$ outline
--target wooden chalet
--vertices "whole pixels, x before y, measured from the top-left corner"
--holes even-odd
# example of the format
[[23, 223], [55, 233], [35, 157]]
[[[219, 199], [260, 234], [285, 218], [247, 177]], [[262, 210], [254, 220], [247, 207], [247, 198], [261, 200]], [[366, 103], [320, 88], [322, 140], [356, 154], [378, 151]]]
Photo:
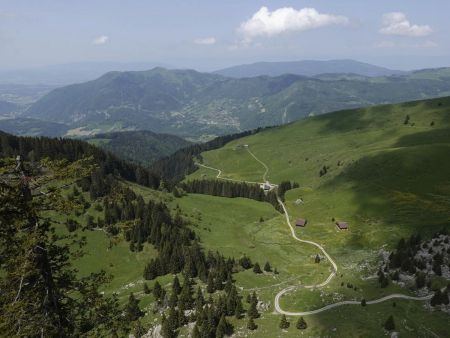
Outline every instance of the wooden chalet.
[[348, 223], [346, 222], [336, 222], [336, 224], [339, 230], [348, 230]]
[[307, 223], [307, 220], [305, 219], [297, 219], [295, 225], [299, 227], [305, 227]]

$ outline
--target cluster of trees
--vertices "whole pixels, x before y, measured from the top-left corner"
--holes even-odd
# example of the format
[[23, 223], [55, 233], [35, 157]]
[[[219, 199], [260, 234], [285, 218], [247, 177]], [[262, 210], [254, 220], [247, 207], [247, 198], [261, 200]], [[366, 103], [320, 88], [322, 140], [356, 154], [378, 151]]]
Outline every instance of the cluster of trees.
[[[253, 272], [257, 274], [261, 274], [263, 272], [258, 262], [257, 262], [253, 264], [250, 258], [245, 255], [238, 260], [238, 264], [244, 269], [247, 270], [253, 268]], [[276, 274], [278, 274], [276, 267], [273, 271], [269, 262], [267, 260], [263, 268], [265, 272], [273, 272]]]
[[278, 194], [281, 200], [284, 201], [284, 196], [286, 191], [300, 187], [298, 186], [300, 185], [296, 182], [286, 181], [282, 181], [278, 186]]
[[[400, 271], [401, 272], [407, 273], [415, 275], [415, 280], [417, 288], [421, 288], [431, 283], [427, 278], [427, 274], [423, 270], [427, 269], [427, 264], [431, 265], [432, 269], [436, 275], [442, 275], [442, 270], [441, 266], [445, 263], [444, 251], [435, 248], [441, 244], [439, 237], [441, 234], [446, 235], [446, 231], [435, 233], [435, 235], [430, 244], [424, 243], [419, 235], [412, 235], [409, 239], [405, 240], [404, 238], [400, 239], [395, 250], [390, 253], [388, 263], [385, 269], [386, 274], [391, 270], [395, 270], [389, 274], [392, 280], [398, 280]], [[386, 280], [389, 278], [380, 270], [378, 273], [380, 283], [385, 286], [388, 284]], [[419, 258], [416, 256], [419, 250], [427, 250], [430, 255], [429, 259], [423, 258]], [[448, 243], [449, 240], [447, 235], [443, 241]]]
[[[153, 188], [158, 188], [160, 184], [160, 176], [154, 172], [137, 165], [121, 160], [112, 154], [104, 151], [88, 143], [78, 140], [70, 139], [39, 137], [23, 137], [15, 136], [4, 133], [0, 133], [0, 157], [13, 157], [20, 155], [25, 159], [32, 162], [36, 162], [44, 158], [48, 158], [52, 160], [65, 160], [72, 162], [88, 157], [92, 157], [97, 164], [99, 172], [104, 176], [111, 174], [136, 183]], [[88, 182], [93, 178], [87, 178]]]
[[243, 182], [236, 182], [220, 180], [192, 180], [192, 181], [180, 183], [180, 187], [187, 192], [192, 193], [204, 194], [231, 198], [240, 197], [252, 199], [254, 200], [267, 202], [273, 205], [276, 209], [280, 211], [280, 207], [277, 200], [277, 196], [275, 192], [271, 191], [266, 194], [257, 184], [250, 184]]
[[234, 329], [228, 318], [235, 316], [238, 320], [242, 317], [244, 310], [242, 302], [242, 297], [239, 295], [235, 286], [231, 280], [227, 282], [222, 292], [214, 298], [210, 295], [209, 297], [205, 297], [199, 285], [195, 293], [193, 290], [195, 284], [193, 280], [185, 275], [182, 287], [177, 276], [175, 276], [172, 285], [172, 289], [169, 296], [167, 292], [156, 281], [153, 291], [154, 296], [163, 312], [162, 327], [162, 334], [165, 338], [176, 337], [180, 327], [194, 321], [195, 325], [192, 332], [192, 337], [204, 337], [219, 338], [231, 335]]
[[200, 157], [201, 152], [217, 149], [222, 147], [233, 140], [258, 133], [262, 130], [270, 128], [269, 126], [265, 128], [259, 128], [255, 130], [222, 136], [220, 136], [208, 142], [199, 144], [195, 144], [179, 150], [167, 157], [157, 161], [152, 164], [151, 168], [167, 180], [173, 184], [182, 181], [185, 176], [197, 170], [194, 159]]
[[[280, 329], [287, 329], [290, 327], [290, 323], [287, 319], [285, 315], [283, 314], [280, 321], [279, 326]], [[296, 323], [296, 328], [300, 330], [303, 330], [307, 328], [307, 324], [303, 317], [299, 317]]]

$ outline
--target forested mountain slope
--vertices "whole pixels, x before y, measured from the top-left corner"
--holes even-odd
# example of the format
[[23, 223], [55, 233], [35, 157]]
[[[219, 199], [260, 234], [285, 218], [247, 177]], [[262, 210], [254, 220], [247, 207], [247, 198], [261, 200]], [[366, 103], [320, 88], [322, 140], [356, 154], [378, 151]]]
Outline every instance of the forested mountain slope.
[[150, 131], [127, 131], [120, 132], [101, 134], [96, 135], [87, 139], [88, 142], [108, 151], [125, 160], [145, 165], [149, 165], [156, 160], [170, 155], [179, 149], [189, 145], [191, 143], [175, 135], [153, 133]]

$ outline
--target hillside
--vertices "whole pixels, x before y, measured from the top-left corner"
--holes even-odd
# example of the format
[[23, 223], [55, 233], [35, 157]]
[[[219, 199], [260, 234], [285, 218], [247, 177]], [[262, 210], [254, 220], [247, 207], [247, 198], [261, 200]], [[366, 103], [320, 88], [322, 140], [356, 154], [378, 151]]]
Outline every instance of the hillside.
[[[389, 231], [391, 225], [417, 228], [422, 231], [433, 231], [447, 224], [450, 207], [446, 198], [449, 180], [446, 174], [450, 168], [448, 153], [450, 145], [450, 97], [439, 99], [373, 107], [356, 110], [341, 111], [307, 119], [284, 126], [267, 130], [252, 136], [231, 142], [221, 149], [203, 153], [204, 164], [221, 169], [226, 177], [256, 181], [264, 171], [238, 144], [247, 144], [259, 158], [263, 158], [270, 169], [269, 180], [278, 183], [284, 180], [294, 180], [310, 190], [298, 191], [297, 194], [308, 196], [310, 201], [304, 207], [318, 214], [318, 222], [325, 225], [328, 218], [335, 217], [346, 218], [357, 224], [361, 223], [384, 224], [376, 229]], [[192, 176], [215, 175], [206, 169], [201, 169]], [[319, 175], [323, 166], [327, 167], [326, 175]], [[358, 231], [360, 236], [366, 237], [363, 231]], [[422, 226], [423, 222], [427, 222], [427, 228]], [[250, 173], [243, 177], [242, 172]]]
[[344, 77], [319, 79], [290, 75], [236, 79], [188, 70], [167, 70], [160, 67], [149, 71], [139, 72], [111, 72], [93, 81], [56, 89], [48, 94], [32, 105], [26, 113], [29, 117], [67, 124], [73, 129], [72, 134], [79, 135], [95, 132], [136, 129], [175, 134], [186, 138], [198, 140], [209, 139], [215, 136], [265, 126], [287, 123], [307, 116], [320, 114], [332, 111], [389, 102], [397, 102], [445, 95], [450, 93], [450, 77], [447, 69], [430, 70], [426, 72], [427, 76], [418, 76], [417, 74], [386, 77]]
[[282, 62], [260, 62], [234, 66], [216, 71], [215, 73], [224, 76], [238, 78], [264, 76], [279, 76], [285, 74], [292, 74], [311, 77], [322, 74], [355, 74], [364, 76], [375, 77], [395, 75], [401, 74], [402, 72], [381, 67], [353, 60], [331, 60], [327, 61], [307, 60], [302, 61]]
[[[189, 142], [177, 136], [166, 134], [158, 134], [148, 131], [127, 131], [125, 132], [120, 132], [101, 134], [96, 135], [93, 137], [86, 139], [89, 143], [93, 144], [118, 156], [119, 158], [144, 165], [148, 165], [160, 158], [170, 155], [179, 149], [189, 145]], [[0, 127], [1, 130], [1, 122]]]

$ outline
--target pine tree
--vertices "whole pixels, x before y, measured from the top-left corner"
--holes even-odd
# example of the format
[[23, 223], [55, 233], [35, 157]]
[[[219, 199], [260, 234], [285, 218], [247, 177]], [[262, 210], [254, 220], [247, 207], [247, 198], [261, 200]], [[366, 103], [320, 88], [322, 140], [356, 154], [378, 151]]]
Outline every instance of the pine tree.
[[163, 291], [162, 287], [158, 281], [156, 281], [153, 288], [153, 295], [156, 301], [157, 300], [161, 300], [162, 294], [163, 296]]
[[395, 324], [393, 316], [391, 314], [391, 317], [390, 315], [384, 325], [384, 327], [387, 331], [391, 331], [395, 329]]
[[192, 283], [187, 277], [184, 281], [182, 289], [180, 295], [180, 301], [183, 305], [185, 309], [192, 309], [194, 303], [192, 287]]
[[171, 307], [173, 307], [177, 306], [179, 300], [177, 294], [174, 292], [173, 291], [169, 298], [169, 303], [167, 304]]
[[128, 298], [128, 303], [125, 308], [125, 313], [127, 320], [132, 321], [134, 321], [138, 319], [143, 316], [144, 316], [144, 314], [139, 307], [139, 302], [140, 301], [135, 298], [133, 293], [130, 293], [129, 300]]
[[271, 272], [272, 270], [270, 265], [269, 262], [266, 262], [264, 266], [264, 271], [267, 272]]
[[248, 310], [247, 311], [247, 315], [252, 318], [257, 318], [259, 317], [259, 313], [257, 309], [258, 300], [257, 299], [255, 293], [254, 293], [251, 299], [250, 306]]
[[213, 275], [211, 272], [208, 274], [207, 285], [207, 292], [209, 293], [213, 293], [217, 290], [215, 290], [215, 287]]
[[244, 312], [241, 300], [240, 301], [240, 297], [237, 302], [235, 307], [234, 314], [237, 319], [240, 319], [242, 317], [242, 313]]
[[287, 320], [286, 316], [283, 314], [280, 321], [279, 326], [280, 329], [285, 329], [289, 328], [290, 324]]
[[148, 287], [147, 283], [144, 283], [143, 288], [144, 293], [146, 294], [150, 294], [151, 292], [150, 288]]
[[247, 328], [250, 330], [256, 330], [258, 327], [254, 321], [255, 320], [251, 317], [250, 316], [247, 324]]
[[162, 322], [161, 333], [164, 338], [176, 338], [177, 334], [177, 314], [176, 312], [172, 307], [168, 316], [167, 319], [163, 313]]
[[307, 324], [303, 317], [300, 317], [297, 322], [296, 324], [296, 328], [302, 330], [307, 328]]
[[216, 338], [221, 338], [228, 333], [228, 323], [226, 322], [225, 315], [222, 315], [217, 326], [215, 334]]
[[177, 310], [178, 315], [177, 320], [178, 318], [178, 326], [180, 326], [180, 327], [184, 325], [188, 322], [188, 320], [185, 315], [185, 311], [186, 309], [181, 301], [179, 301], [178, 304], [178, 312]]
[[226, 293], [229, 293], [231, 290], [233, 286], [233, 282], [231, 277], [230, 275], [227, 279], [224, 289]]
[[197, 309], [202, 308], [205, 303], [205, 300], [200, 286], [198, 286], [196, 294], [195, 305]]
[[180, 294], [181, 290], [181, 286], [177, 275], [175, 275], [172, 285], [172, 291], [178, 295]]
[[253, 272], [257, 274], [261, 274], [262, 272], [261, 268], [260, 267], [259, 263], [256, 262], [254, 265], [253, 270]]

